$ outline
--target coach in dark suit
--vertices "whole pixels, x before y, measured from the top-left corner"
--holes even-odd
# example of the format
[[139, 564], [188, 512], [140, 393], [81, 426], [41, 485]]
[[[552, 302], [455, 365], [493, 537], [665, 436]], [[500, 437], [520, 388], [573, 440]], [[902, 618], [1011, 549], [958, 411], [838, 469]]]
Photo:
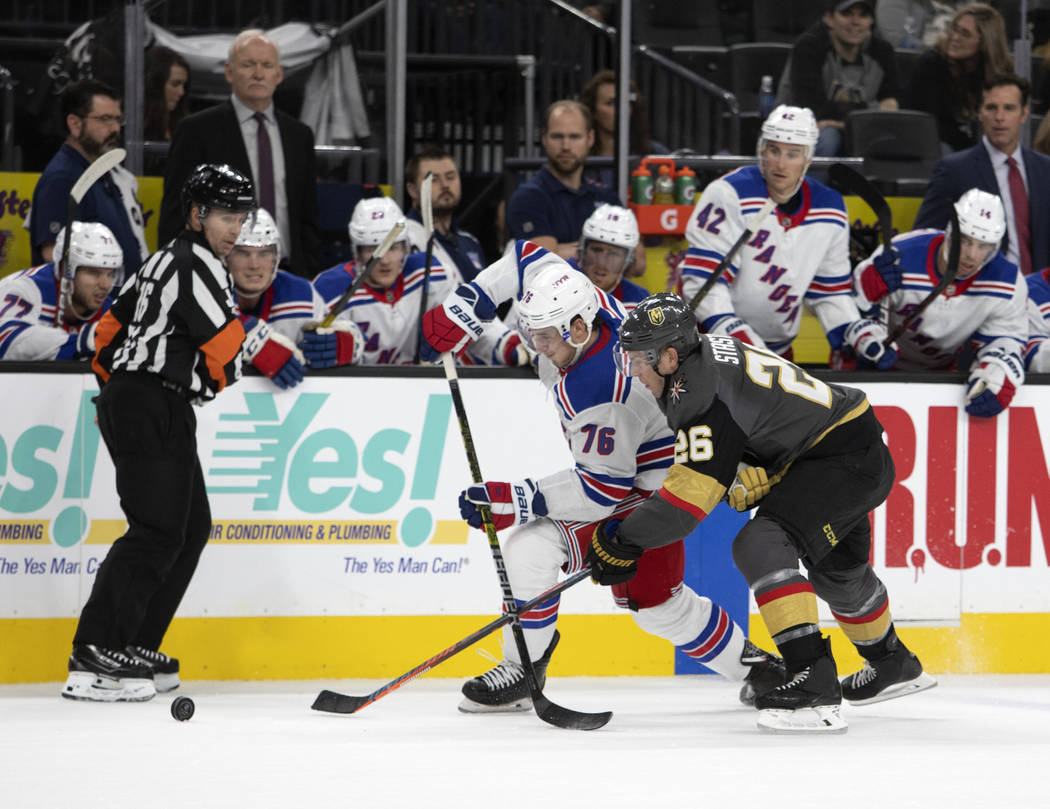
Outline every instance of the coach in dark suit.
[[1003, 254], [1027, 274], [1050, 265], [1050, 157], [1020, 146], [1021, 129], [1028, 116], [1029, 84], [1025, 79], [1009, 74], [990, 77], [985, 83], [979, 116], [984, 132], [982, 142], [971, 148], [945, 157], [938, 161], [915, 221], [915, 228], [945, 228], [949, 219], [949, 206], [967, 190], [976, 188], [1001, 196], [1009, 225], [1002, 247]]
[[272, 97], [283, 76], [277, 46], [260, 30], [241, 31], [232, 44], [224, 73], [233, 90], [230, 100], [185, 118], [175, 129], [167, 162], [159, 225], [160, 244], [164, 244], [181, 230], [186, 219], [182, 208], [182, 188], [196, 166], [203, 163], [226, 163], [252, 177], [259, 196], [259, 204], [272, 214], [281, 233], [283, 262], [294, 273], [311, 279], [318, 270], [317, 192], [313, 133], [309, 127], [275, 108]]

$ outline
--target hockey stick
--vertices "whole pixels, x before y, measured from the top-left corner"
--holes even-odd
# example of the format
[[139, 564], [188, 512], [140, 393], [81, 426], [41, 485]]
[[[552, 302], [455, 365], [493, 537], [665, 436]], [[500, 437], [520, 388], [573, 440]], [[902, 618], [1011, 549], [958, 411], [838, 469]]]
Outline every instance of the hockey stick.
[[951, 235], [946, 270], [932, 291], [907, 316], [888, 336], [882, 345], [888, 347], [900, 337], [909, 327], [955, 279], [957, 275], [961, 248], [961, 237], [958, 218], [954, 205], [950, 205], [950, 211]]
[[383, 257], [397, 240], [405, 227], [404, 222], [396, 222], [383, 240], [376, 248], [363, 269], [353, 280], [351, 284], [330, 308], [328, 313], [318, 326], [324, 328], [330, 327], [338, 315], [365, 281], [378, 261]]
[[423, 228], [426, 240], [425, 251], [425, 268], [423, 282], [421, 290], [421, 298], [414, 364], [419, 365], [423, 336], [423, 328], [422, 321], [426, 310], [430, 272], [432, 263], [434, 238], [433, 207], [433, 173], [428, 171], [421, 185], [420, 198]]
[[[480, 505], [479, 509], [502, 590], [505, 612], [512, 617], [511, 627], [534, 709], [541, 720], [561, 728], [584, 730], [592, 730], [604, 726], [611, 718], [612, 712], [586, 713], [562, 707], [550, 701], [542, 692], [529, 654], [516, 603], [512, 591], [489, 506]], [[446, 352], [441, 355], [446, 378], [449, 385], [472, 478], [475, 484], [484, 484], [472, 438], [459, 386], [453, 354]]]
[[688, 304], [690, 310], [695, 311], [736, 256], [739, 251], [777, 204], [773, 199], [768, 199], [752, 217], [741, 234], [725, 256], [714, 269], [701, 288], [690, 300]]
[[833, 185], [841, 191], [845, 191], [862, 199], [876, 215], [884, 251], [889, 252], [892, 248], [892, 212], [885, 198], [867, 178], [852, 168], [842, 163], [835, 163], [829, 169], [829, 177]]
[[68, 257], [73, 224], [78, 206], [89, 189], [110, 170], [124, 160], [127, 151], [122, 148], [116, 148], [102, 154], [89, 165], [71, 188], [67, 205], [66, 224], [62, 246], [54, 245], [58, 253], [53, 253], [52, 260], [58, 257], [56, 267], [61, 267], [59, 300], [56, 306], [55, 325], [61, 326], [65, 310], [71, 298], [74, 278], [68, 267]]
[[[516, 619], [515, 613], [507, 613], [464, 638], [366, 696], [354, 696], [342, 694], [328, 690], [320, 691], [311, 708], [318, 711], [348, 714], [355, 713], [481, 640]], [[588, 568], [580, 571], [522, 605], [519, 611], [526, 612], [588, 577], [590, 573]]]

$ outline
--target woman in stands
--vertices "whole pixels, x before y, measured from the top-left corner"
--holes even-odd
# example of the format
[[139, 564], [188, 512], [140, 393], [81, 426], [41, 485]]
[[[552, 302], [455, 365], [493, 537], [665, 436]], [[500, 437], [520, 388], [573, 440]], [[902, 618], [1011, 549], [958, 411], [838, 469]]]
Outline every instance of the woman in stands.
[[979, 132], [977, 116], [984, 81], [987, 76], [1012, 70], [1012, 60], [1008, 47], [1004, 22], [999, 12], [986, 3], [971, 3], [960, 7], [955, 13], [946, 34], [920, 56], [909, 82], [904, 108], [929, 112], [936, 117], [944, 153], [969, 148], [977, 143]]

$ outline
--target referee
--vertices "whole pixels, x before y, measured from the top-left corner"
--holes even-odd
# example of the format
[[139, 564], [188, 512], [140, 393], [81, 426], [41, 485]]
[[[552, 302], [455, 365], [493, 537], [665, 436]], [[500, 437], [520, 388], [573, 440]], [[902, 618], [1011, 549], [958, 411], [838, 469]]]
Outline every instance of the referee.
[[252, 181], [226, 165], [204, 164], [197, 167], [184, 188], [185, 230], [150, 258], [128, 282], [96, 330], [97, 351], [92, 365], [102, 388], [97, 400], [98, 423], [116, 470], [116, 487], [129, 530], [114, 542], [97, 575], [74, 636], [63, 697], [100, 701], [141, 701], [178, 686], [178, 661], [158, 651], [161, 641], [191, 579], [211, 529], [211, 515], [196, 446], [196, 420], [192, 405], [204, 403], [240, 377], [241, 347], [246, 335], [235, 313], [230, 280], [224, 261], [256, 206]]

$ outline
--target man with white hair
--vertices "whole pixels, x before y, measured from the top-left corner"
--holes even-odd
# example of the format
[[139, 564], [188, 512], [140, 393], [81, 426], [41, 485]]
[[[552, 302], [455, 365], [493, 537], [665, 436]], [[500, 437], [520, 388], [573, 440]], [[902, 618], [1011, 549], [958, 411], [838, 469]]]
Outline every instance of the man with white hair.
[[56, 260], [11, 275], [0, 280], [0, 359], [12, 360], [87, 359], [95, 353], [94, 335], [97, 324], [112, 303], [111, 292], [120, 286], [123, 276], [123, 252], [114, 234], [102, 223], [74, 221], [66, 259], [62, 261], [60, 252], [65, 244], [65, 229], [60, 230], [56, 238]]
[[[966, 192], [955, 205], [959, 223], [960, 249], [956, 277], [897, 338], [900, 354], [898, 369], [968, 369], [969, 375], [965, 408], [972, 415], [991, 417], [1003, 411], [1024, 379], [1024, 354], [1029, 331], [1026, 316], [1028, 288], [1016, 265], [1008, 261], [998, 249], [1007, 226], [1002, 202], [996, 195], [974, 188]], [[879, 318], [893, 332], [928, 297], [949, 268], [950, 224], [948, 232], [928, 229], [897, 235], [888, 254], [881, 247], [855, 268], [854, 280], [858, 306], [864, 310], [877, 305]]]
[[878, 321], [862, 318], [851, 295], [851, 271], [848, 252], [849, 224], [842, 195], [806, 175], [817, 139], [817, 125], [811, 109], [780, 105], [763, 123], [758, 143], [758, 165], [743, 167], [709, 184], [695, 206], [685, 233], [690, 246], [683, 262], [682, 294], [687, 302], [698, 292], [769, 198], [777, 204], [772, 214], [752, 227], [753, 233], [694, 312], [703, 332], [733, 337], [791, 360], [793, 339], [798, 335], [803, 303], [817, 316], [827, 336], [834, 358], [857, 356], [881, 368], [890, 367], [896, 359], [896, 351], [882, 346], [888, 332]]
[[251, 29], [238, 34], [231, 45], [224, 73], [232, 91], [230, 100], [181, 120], [174, 132], [166, 166], [164, 192], [158, 226], [160, 243], [164, 244], [183, 228], [180, 193], [192, 170], [201, 163], [226, 163], [250, 177], [258, 191], [259, 207], [268, 211], [277, 223], [285, 249], [287, 269], [311, 280], [318, 270], [317, 192], [313, 134], [309, 127], [274, 107], [273, 94], [284, 77], [277, 46], [263, 30]]

